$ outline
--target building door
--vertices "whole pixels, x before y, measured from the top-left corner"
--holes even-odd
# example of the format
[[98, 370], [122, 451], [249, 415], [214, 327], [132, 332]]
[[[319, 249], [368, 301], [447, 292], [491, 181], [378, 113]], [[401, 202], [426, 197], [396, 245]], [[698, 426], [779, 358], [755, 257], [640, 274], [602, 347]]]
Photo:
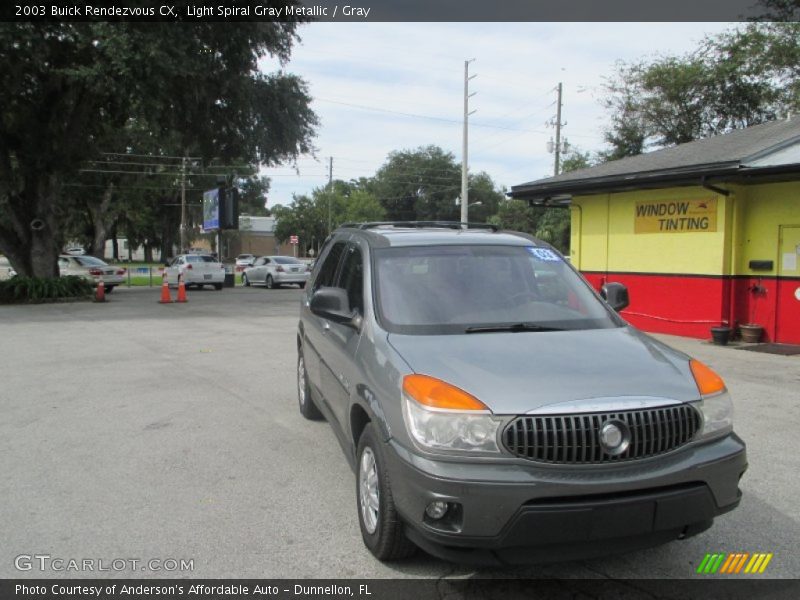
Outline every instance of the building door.
[[780, 343], [800, 344], [800, 225], [780, 226], [778, 265], [776, 328], [776, 341]]

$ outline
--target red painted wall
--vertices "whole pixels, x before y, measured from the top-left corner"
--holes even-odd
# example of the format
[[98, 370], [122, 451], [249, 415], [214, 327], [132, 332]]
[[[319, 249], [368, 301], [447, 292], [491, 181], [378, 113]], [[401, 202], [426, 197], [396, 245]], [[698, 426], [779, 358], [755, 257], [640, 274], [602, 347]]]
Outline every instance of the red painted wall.
[[[612, 281], [620, 282], [629, 288], [631, 305], [620, 314], [632, 324], [644, 331], [710, 339], [710, 327], [728, 323], [734, 327], [744, 323], [757, 322], [766, 328], [762, 341], [800, 344], [800, 302], [795, 297], [795, 291], [800, 285], [800, 278], [780, 280], [774, 277], [718, 277], [648, 274], [584, 272], [584, 276], [598, 291], [604, 283]], [[733, 308], [733, 319], [728, 319]], [[734, 298], [731, 304], [731, 290]]]

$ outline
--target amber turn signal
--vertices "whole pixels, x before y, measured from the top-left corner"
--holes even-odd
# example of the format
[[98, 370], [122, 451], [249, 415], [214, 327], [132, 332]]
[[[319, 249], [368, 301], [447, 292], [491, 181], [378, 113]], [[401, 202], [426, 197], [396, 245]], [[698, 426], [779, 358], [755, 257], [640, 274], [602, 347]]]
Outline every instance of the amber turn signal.
[[413, 374], [405, 376], [403, 380], [403, 389], [406, 394], [420, 404], [431, 408], [449, 410], [488, 411], [488, 407], [479, 400], [461, 389], [438, 379], [429, 376]]
[[690, 367], [696, 383], [701, 395], [706, 396], [715, 394], [723, 391], [727, 388], [722, 378], [710, 368], [698, 360], [692, 359], [690, 362]]

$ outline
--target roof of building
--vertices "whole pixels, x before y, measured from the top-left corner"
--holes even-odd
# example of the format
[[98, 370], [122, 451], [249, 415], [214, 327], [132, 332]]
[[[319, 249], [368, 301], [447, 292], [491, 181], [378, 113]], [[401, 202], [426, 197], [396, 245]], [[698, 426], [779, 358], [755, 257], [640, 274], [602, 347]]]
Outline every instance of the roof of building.
[[605, 163], [599, 165], [513, 186], [511, 192], [512, 197], [525, 198], [538, 198], [659, 186], [665, 184], [677, 185], [700, 184], [704, 177], [747, 177], [759, 174], [791, 171], [800, 173], [800, 118], [774, 121], [734, 131], [729, 133]]

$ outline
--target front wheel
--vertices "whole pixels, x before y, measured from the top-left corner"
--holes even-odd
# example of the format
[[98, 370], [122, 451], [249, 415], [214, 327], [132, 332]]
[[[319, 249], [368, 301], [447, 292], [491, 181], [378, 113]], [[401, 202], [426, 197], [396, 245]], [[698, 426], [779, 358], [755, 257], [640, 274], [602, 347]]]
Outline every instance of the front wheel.
[[359, 523], [364, 543], [376, 558], [383, 561], [400, 559], [410, 556], [416, 551], [416, 546], [404, 535], [404, 526], [398, 515], [393, 499], [390, 481], [384, 458], [382, 446], [371, 423], [365, 427], [359, 440], [357, 456], [356, 492]]
[[223, 284], [221, 283], [215, 283], [214, 286], [215, 290], [220, 291], [223, 289]]
[[304, 282], [302, 282], [298, 284], [300, 289], [304, 289], [306, 285], [306, 283]]
[[249, 287], [250, 285], [250, 283], [248, 279], [246, 274], [243, 274], [242, 277], [242, 283], [244, 287]]

